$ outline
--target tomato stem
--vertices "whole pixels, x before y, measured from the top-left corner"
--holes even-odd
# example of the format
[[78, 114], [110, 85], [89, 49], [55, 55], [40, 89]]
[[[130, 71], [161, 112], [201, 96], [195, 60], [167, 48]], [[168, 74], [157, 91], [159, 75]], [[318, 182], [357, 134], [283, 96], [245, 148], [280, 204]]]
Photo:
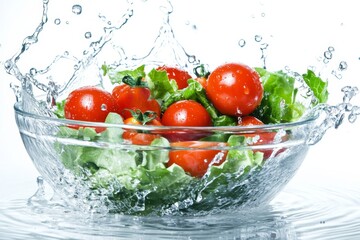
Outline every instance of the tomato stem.
[[139, 76], [140, 77], [135, 78], [129, 75], [127, 75], [122, 78], [122, 82], [132, 87], [148, 87], [146, 82], [142, 80], [144, 79], [143, 78]]
[[207, 70], [206, 69], [204, 65], [205, 64], [202, 64], [198, 66], [193, 69], [194, 74], [198, 77], [201, 77], [208, 78], [208, 77], [210, 74], [211, 73]]
[[129, 111], [134, 119], [143, 125], [145, 125], [155, 119], [156, 119], [157, 115], [154, 111], [147, 111], [143, 112], [139, 109], [134, 110], [132, 109], [125, 109]]

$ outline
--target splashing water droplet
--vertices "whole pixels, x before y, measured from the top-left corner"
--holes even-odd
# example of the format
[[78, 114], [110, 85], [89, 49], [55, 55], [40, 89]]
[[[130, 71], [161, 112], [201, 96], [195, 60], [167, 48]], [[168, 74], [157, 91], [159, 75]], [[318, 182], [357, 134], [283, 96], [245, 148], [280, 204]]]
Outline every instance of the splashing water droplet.
[[246, 41], [244, 39], [240, 39], [238, 42], [238, 44], [240, 47], [244, 47], [246, 45]]
[[350, 123], [354, 123], [356, 120], [358, 115], [360, 115], [360, 107], [358, 106], [354, 106], [351, 111], [351, 112], [348, 117], [348, 119]]
[[57, 18], [54, 20], [54, 22], [56, 25], [60, 25], [61, 23], [61, 19]]
[[80, 15], [82, 12], [82, 6], [77, 4], [75, 5], [73, 5], [72, 8], [72, 12], [77, 15]]
[[342, 71], [346, 70], [348, 66], [347, 67], [347, 62], [343, 61], [342, 60], [339, 64], [339, 70]]
[[85, 34], [85, 38], [88, 39], [90, 39], [92, 36], [91, 32], [86, 32]]
[[262, 40], [262, 36], [258, 35], [255, 36], [255, 41], [257, 42], [261, 42]]
[[336, 78], [340, 80], [341, 78], [342, 80], [342, 75], [336, 71], [334, 70], [332, 70], [331, 74], [336, 77]]
[[356, 95], [357, 95], [359, 91], [357, 87], [346, 86], [341, 89], [341, 90], [344, 94], [343, 102], [348, 103], [349, 103], [352, 98]]
[[30, 75], [33, 76], [37, 75], [37, 69], [35, 68], [31, 68], [30, 71]]
[[332, 59], [332, 55], [333, 56], [331, 51], [325, 51], [324, 53], [324, 57], [329, 60]]
[[260, 49], [263, 50], [267, 49], [268, 45], [267, 43], [263, 43], [262, 45], [261, 43]]
[[40, 175], [37, 179], [37, 184], [39, 188], [42, 187], [43, 187], [44, 181], [42, 177]]
[[188, 59], [189, 63], [195, 63], [197, 60], [195, 56], [193, 55], [189, 56], [188, 55]]

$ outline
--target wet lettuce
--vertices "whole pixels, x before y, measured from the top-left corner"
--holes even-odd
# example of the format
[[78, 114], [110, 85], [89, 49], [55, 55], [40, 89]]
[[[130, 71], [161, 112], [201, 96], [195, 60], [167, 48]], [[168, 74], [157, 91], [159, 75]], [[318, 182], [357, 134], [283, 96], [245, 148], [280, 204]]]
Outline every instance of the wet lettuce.
[[[300, 98], [298, 98], [299, 89], [296, 83], [296, 78], [282, 71], [272, 72], [262, 68], [256, 68], [257, 72], [260, 74], [264, 89], [264, 93], [262, 101], [259, 107], [254, 111], [253, 115], [260, 119], [265, 123], [277, 123], [292, 122], [298, 120], [310, 106], [305, 106], [303, 102]], [[317, 101], [312, 103], [312, 105], [326, 102], [328, 97], [327, 86], [327, 82], [322, 81], [319, 77], [318, 78], [312, 70], [308, 70], [307, 73], [302, 75], [302, 76], [307, 87], [317, 99]]]
[[[123, 144], [122, 129], [109, 127], [105, 131], [98, 133], [92, 128], [85, 127], [77, 129], [62, 127], [58, 133], [58, 141], [55, 146], [61, 157], [62, 162], [66, 168], [72, 171], [76, 175], [90, 181], [92, 189], [102, 193], [106, 192], [109, 199], [118, 207], [120, 212], [145, 214], [162, 209], [172, 208], [174, 204], [191, 201], [190, 205], [198, 203], [199, 198], [217, 200], [212, 197], [214, 191], [225, 195], [227, 191], [221, 193], [221, 189], [228, 184], [239, 184], [239, 178], [245, 178], [254, 169], [262, 165], [263, 159], [262, 153], [257, 153], [242, 147], [246, 145], [245, 137], [241, 136], [230, 136], [227, 141], [229, 146], [234, 146], [234, 150], [229, 150], [226, 160], [219, 166], [211, 166], [206, 175], [202, 178], [193, 177], [189, 175], [179, 166], [175, 164], [169, 167], [165, 166], [169, 159], [168, 153], [170, 144], [167, 139], [161, 137], [155, 140], [144, 150], [129, 144], [116, 147], [108, 147], [100, 148], [92, 144], [96, 141], [98, 145], [109, 143]], [[106, 119], [106, 123], [117, 124], [122, 123], [122, 117], [115, 113], [110, 113]], [[61, 142], [62, 138], [73, 139], [75, 144]], [[76, 140], [84, 141], [88, 144], [80, 146], [76, 144]]]

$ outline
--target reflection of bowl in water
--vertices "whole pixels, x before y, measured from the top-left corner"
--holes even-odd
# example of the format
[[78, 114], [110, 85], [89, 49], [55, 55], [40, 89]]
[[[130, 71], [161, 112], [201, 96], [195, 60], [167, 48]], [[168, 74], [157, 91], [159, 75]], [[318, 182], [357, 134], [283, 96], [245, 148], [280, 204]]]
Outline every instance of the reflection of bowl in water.
[[[106, 207], [107, 210], [131, 214], [205, 214], [223, 209], [259, 206], [267, 203], [287, 184], [301, 164], [309, 148], [307, 143], [308, 133], [314, 128], [316, 118], [309, 118], [293, 123], [256, 126], [236, 127], [175, 128], [171, 127], [139, 126], [74, 121], [37, 115], [23, 110], [21, 102], [17, 102], [14, 107], [17, 124], [27, 151], [39, 172], [61, 198], [71, 205], [95, 208]], [[222, 145], [211, 149], [227, 155], [227, 159], [221, 166], [214, 166], [202, 177], [192, 177], [184, 173], [181, 168], [174, 165], [168, 169], [162, 161], [167, 161], [169, 152], [176, 149], [165, 140], [155, 142], [150, 146], [136, 145], [120, 140], [122, 132], [131, 131], [157, 135], [176, 132], [187, 133], [195, 132], [207, 135], [220, 133], [235, 136], [239, 141], [234, 144]], [[255, 133], [260, 136], [269, 132], [277, 133], [274, 142], [261, 145], [250, 145], [240, 141], [243, 135]], [[204, 149], [190, 147], [183, 149], [193, 153]], [[74, 129], [75, 124], [82, 126], [88, 130], [80, 131]], [[90, 130], [99, 128], [108, 129], [100, 133]], [[271, 153], [269, 157], [260, 161], [264, 153]]]

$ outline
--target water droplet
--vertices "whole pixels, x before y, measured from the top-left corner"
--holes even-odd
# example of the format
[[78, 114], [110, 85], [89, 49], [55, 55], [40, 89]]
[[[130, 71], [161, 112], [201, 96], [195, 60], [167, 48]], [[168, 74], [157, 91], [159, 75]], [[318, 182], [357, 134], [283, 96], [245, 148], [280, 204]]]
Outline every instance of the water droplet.
[[77, 5], [73, 5], [72, 7], [72, 11], [74, 14], [79, 15], [82, 13], [82, 9], [81, 5], [75, 4]]
[[340, 80], [341, 78], [342, 80], [342, 75], [336, 71], [334, 70], [332, 70], [331, 74], [336, 77], [336, 78]]
[[262, 36], [258, 35], [255, 36], [255, 41], [257, 42], [261, 42], [262, 40]]
[[263, 43], [262, 45], [261, 43], [260, 49], [263, 50], [267, 49], [268, 45], [267, 43]]
[[37, 183], [38, 187], [43, 187], [44, 181], [42, 177], [40, 176], [38, 177], [37, 178]]
[[196, 61], [196, 57], [193, 55], [189, 56], [188, 55], [188, 59], [189, 63], [195, 63]]
[[261, 13], [261, 17], [265, 17], [265, 13]]
[[35, 76], [37, 73], [37, 69], [35, 68], [31, 68], [30, 70], [30, 74], [31, 76]]
[[61, 24], [61, 20], [58, 18], [57, 17], [54, 21], [54, 22], [56, 25], [60, 25]]
[[106, 111], [107, 109], [107, 105], [106, 104], [102, 104], [101, 107], [101, 111]]
[[91, 32], [86, 32], [85, 34], [85, 38], [88, 39], [92, 37], [92, 36]]
[[238, 44], [240, 47], [244, 47], [246, 45], [246, 41], [244, 39], [240, 39], [238, 42]]
[[326, 64], [330, 62], [329, 59], [325, 58], [323, 60], [324, 65], [325, 64]]
[[328, 50], [330, 51], [326, 51], [325, 50], [324, 55], [325, 58], [330, 60], [332, 57], [332, 51]]
[[66, 51], [62, 54], [65, 56], [69, 56], [69, 52], [67, 51]]
[[12, 68], [13, 67], [13, 63], [9, 60], [7, 60], [4, 64], [4, 66], [7, 72], [9, 72]]
[[357, 119], [357, 115], [352, 113], [350, 115], [349, 113], [348, 120], [350, 123], [354, 123]]
[[347, 69], [347, 63], [345, 61], [341, 61], [339, 64], [339, 70], [342, 71]]
[[335, 51], [334, 47], [330, 46], [328, 47], [328, 51], [332, 52]]

